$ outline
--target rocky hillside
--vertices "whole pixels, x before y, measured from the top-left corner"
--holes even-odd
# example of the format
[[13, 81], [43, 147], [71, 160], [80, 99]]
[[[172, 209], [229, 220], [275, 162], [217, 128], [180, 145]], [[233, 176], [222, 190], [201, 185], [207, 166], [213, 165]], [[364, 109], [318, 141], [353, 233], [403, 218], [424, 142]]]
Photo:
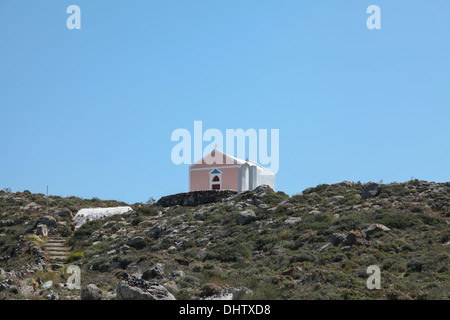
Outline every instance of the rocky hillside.
[[[48, 200], [41, 194], [0, 192], [0, 298], [7, 299], [338, 299], [448, 299], [450, 290], [449, 253], [450, 184], [413, 180], [408, 182], [387, 184], [346, 182], [309, 188], [291, 198], [282, 192], [274, 192], [265, 186], [238, 195], [232, 194], [216, 202], [197, 205], [190, 201], [175, 200], [182, 205], [170, 205], [174, 199], [164, 198], [164, 203], [130, 205], [134, 211], [100, 220], [90, 221], [75, 230], [73, 223], [73, 215], [81, 208], [122, 206], [129, 205], [121, 202], [49, 196]], [[68, 276], [66, 269], [68, 265], [78, 265], [81, 271], [81, 289], [69, 289], [66, 284]], [[372, 265], [380, 266], [381, 274], [381, 289], [368, 290], [367, 285], [367, 268]]]

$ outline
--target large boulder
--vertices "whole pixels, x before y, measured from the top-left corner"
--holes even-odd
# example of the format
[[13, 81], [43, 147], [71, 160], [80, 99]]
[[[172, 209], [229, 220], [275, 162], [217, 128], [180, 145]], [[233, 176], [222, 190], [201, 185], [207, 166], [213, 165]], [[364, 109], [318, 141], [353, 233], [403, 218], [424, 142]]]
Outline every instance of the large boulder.
[[144, 248], [146, 244], [145, 238], [141, 236], [134, 236], [136, 237], [132, 237], [128, 242], [128, 244], [129, 246], [139, 250]]
[[51, 280], [48, 281], [40, 285], [40, 289], [42, 289], [43, 290], [52, 288], [53, 284], [53, 281]]
[[102, 296], [102, 291], [94, 284], [90, 284], [88, 285], [82, 289], [81, 294], [81, 300], [101, 300]]
[[122, 215], [127, 213], [133, 210], [130, 206], [120, 206], [119, 207], [97, 208], [84, 208], [79, 210], [74, 217], [74, 222], [77, 227], [79, 227], [88, 221], [103, 219], [113, 215]]
[[376, 197], [379, 193], [381, 189], [381, 184], [372, 182], [370, 182], [366, 184], [363, 189], [362, 198], [365, 199]]
[[35, 222], [35, 229], [38, 225], [42, 224], [45, 225], [49, 228], [56, 228], [58, 227], [58, 223], [57, 222], [53, 217], [49, 216], [44, 216], [40, 218]]
[[129, 274], [125, 274], [123, 279], [118, 282], [117, 289], [117, 298], [120, 300], [176, 300], [174, 296], [163, 286], [156, 283], [152, 283], [134, 276], [130, 276]]
[[255, 214], [253, 210], [249, 209], [246, 210], [241, 212], [237, 214], [236, 220], [239, 225], [245, 225], [254, 221], [257, 220], [256, 214]]
[[156, 263], [153, 267], [148, 270], [145, 271], [142, 275], [142, 279], [147, 280], [147, 281], [156, 278], [162, 278], [165, 276], [163, 264], [159, 263]]
[[256, 195], [261, 197], [262, 196], [266, 194], [272, 193], [275, 191], [268, 185], [259, 185], [254, 189], [252, 190]]
[[379, 232], [387, 232], [391, 231], [391, 229], [381, 224], [372, 224], [367, 228], [363, 230], [362, 231], [369, 237]]
[[366, 239], [366, 235], [365, 233], [358, 230], [353, 230], [349, 232], [345, 239], [342, 243], [344, 246], [361, 245], [365, 245], [367, 246], [369, 244], [367, 240]]
[[334, 233], [330, 236], [329, 241], [334, 245], [332, 246], [337, 246], [343, 242], [345, 240], [346, 236], [345, 234], [339, 233]]
[[229, 190], [203, 190], [201, 191], [195, 191], [165, 196], [158, 200], [157, 205], [165, 207], [169, 207], [178, 205], [181, 206], [197, 206], [206, 204], [219, 202], [224, 199], [228, 198], [237, 194], [237, 191]]
[[291, 217], [287, 218], [284, 222], [285, 225], [290, 226], [291, 226], [299, 222], [300, 220], [301, 222], [301, 217]]
[[68, 218], [73, 219], [73, 214], [71, 210], [66, 208], [64, 209], [62, 209], [57, 212], [56, 213], [57, 216], [63, 218]]

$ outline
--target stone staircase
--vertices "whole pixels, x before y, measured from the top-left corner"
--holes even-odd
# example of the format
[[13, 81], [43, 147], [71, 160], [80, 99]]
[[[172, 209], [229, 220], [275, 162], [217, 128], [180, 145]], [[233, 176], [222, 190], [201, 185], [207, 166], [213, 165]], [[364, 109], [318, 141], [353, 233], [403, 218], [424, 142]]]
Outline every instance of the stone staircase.
[[62, 237], [56, 237], [52, 238], [49, 238], [45, 246], [45, 252], [47, 260], [52, 266], [53, 269], [58, 268], [64, 266], [67, 257], [70, 253], [71, 249], [69, 246], [65, 245], [66, 238]]

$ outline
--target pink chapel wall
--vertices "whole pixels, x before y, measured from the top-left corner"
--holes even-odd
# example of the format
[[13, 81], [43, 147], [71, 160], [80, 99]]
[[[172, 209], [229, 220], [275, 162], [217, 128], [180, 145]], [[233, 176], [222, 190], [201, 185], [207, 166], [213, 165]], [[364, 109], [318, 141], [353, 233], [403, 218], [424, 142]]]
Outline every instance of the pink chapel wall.
[[[209, 166], [201, 170], [190, 170], [190, 186], [189, 191], [206, 190], [211, 190], [210, 181], [211, 177], [210, 172], [217, 167]], [[217, 166], [218, 170], [222, 172], [222, 174], [218, 176], [221, 177], [221, 190], [238, 190], [238, 167], [235, 165], [230, 165], [229, 167], [221, 166]]]

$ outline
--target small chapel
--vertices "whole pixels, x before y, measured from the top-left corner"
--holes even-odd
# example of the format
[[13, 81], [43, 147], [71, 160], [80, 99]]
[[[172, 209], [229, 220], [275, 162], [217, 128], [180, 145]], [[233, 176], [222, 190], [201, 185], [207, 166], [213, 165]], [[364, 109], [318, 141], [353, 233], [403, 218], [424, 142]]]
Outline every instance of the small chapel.
[[190, 166], [189, 169], [189, 191], [210, 190], [232, 190], [241, 192], [254, 189], [260, 185], [268, 185], [275, 191], [275, 174], [271, 171], [255, 162], [247, 160], [243, 160], [236, 158], [224, 153], [216, 149]]

